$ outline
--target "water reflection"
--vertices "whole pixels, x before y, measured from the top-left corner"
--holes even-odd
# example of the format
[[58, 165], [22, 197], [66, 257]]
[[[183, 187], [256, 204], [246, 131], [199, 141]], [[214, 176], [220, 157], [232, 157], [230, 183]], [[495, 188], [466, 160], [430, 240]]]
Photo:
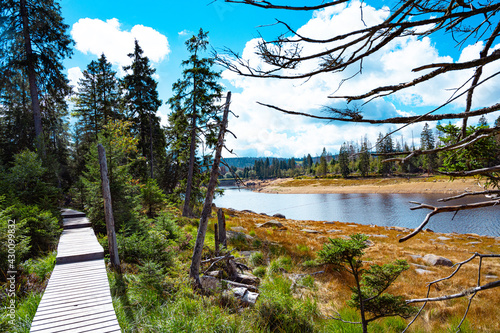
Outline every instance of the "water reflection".
[[[301, 220], [337, 221], [386, 226], [400, 226], [410, 228], [415, 228], [422, 222], [429, 210], [409, 210], [413, 206], [409, 201], [433, 204], [446, 205], [436, 201], [443, 196], [439, 194], [279, 194], [259, 193], [241, 189], [225, 188], [225, 195], [215, 199], [215, 204], [220, 207], [231, 208], [239, 210], [250, 210], [271, 215], [278, 213], [283, 214], [288, 218]], [[499, 207], [489, 207], [479, 210], [460, 211], [453, 219], [454, 213], [442, 213], [433, 217], [427, 227], [437, 232], [475, 233], [483, 235], [500, 236], [500, 220]], [[452, 204], [460, 204], [471, 202], [471, 199], [462, 199]]]

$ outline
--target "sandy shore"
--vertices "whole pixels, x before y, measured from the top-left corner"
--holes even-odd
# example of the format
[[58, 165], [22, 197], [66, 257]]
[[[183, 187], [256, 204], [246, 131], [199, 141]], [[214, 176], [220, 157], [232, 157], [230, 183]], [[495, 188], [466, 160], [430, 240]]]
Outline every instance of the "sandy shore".
[[480, 191], [484, 189], [478, 183], [477, 179], [458, 179], [451, 181], [447, 179], [423, 178], [417, 178], [408, 180], [400, 178], [388, 178], [376, 180], [365, 181], [361, 179], [357, 180], [331, 179], [303, 179], [297, 180], [289, 178], [290, 179], [280, 179], [256, 182], [254, 187], [255, 191], [270, 193], [281, 193], [285, 194], [289, 193], [298, 194], [323, 193], [423, 193], [456, 194], [462, 193], [465, 191]]

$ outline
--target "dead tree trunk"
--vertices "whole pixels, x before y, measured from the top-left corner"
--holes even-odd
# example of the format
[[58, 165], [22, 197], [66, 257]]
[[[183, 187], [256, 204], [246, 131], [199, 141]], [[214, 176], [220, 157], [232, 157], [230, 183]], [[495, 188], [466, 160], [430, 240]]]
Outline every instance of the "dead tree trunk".
[[230, 101], [231, 96], [231, 92], [228, 92], [222, 122], [220, 128], [214, 161], [212, 167], [206, 196], [199, 225], [196, 241], [194, 248], [190, 270], [190, 275], [195, 281], [197, 287], [201, 289], [201, 283], [199, 277], [199, 271], [202, 253], [208, 222], [208, 218], [211, 212], [213, 198], [219, 174], [219, 167], [222, 149], [224, 145], [224, 137], [227, 125]]
[[98, 151], [100, 168], [102, 189], [103, 197], [104, 201], [105, 215], [107, 234], [108, 240], [108, 244], [110, 256], [110, 261], [112, 265], [115, 270], [120, 270], [120, 262], [119, 258], [115, 231], [110, 190], [108, 176], [107, 164], [105, 152], [104, 147], [100, 144], [98, 144]]
[[218, 220], [218, 238], [219, 242], [223, 247], [227, 247], [226, 232], [225, 218], [223, 210], [220, 207], [217, 212]]

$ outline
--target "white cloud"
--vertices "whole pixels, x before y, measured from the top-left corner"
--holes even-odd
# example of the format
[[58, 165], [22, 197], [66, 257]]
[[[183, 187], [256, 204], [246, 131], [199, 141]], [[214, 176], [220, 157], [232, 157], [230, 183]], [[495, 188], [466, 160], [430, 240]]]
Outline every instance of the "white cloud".
[[115, 18], [104, 21], [98, 19], [82, 18], [72, 26], [71, 34], [76, 43], [75, 48], [80, 51], [86, 54], [92, 54], [99, 57], [103, 52], [111, 63], [121, 67], [130, 64], [130, 58], [126, 55], [132, 52], [134, 47], [134, 40], [137, 39], [146, 56], [154, 63], [158, 63], [164, 60], [166, 56], [170, 53], [170, 49], [167, 37], [152, 28], [141, 25], [136, 25], [129, 31], [123, 30], [119, 21]]
[[[379, 133], [389, 132], [390, 126], [376, 126], [319, 122], [307, 118], [285, 115], [256, 104], [258, 101], [301, 112], [316, 112], [324, 105], [339, 107], [345, 106], [344, 102], [326, 98], [333, 93], [337, 95], [360, 94], [380, 86], [397, 84], [407, 82], [428, 72], [413, 73], [412, 69], [428, 63], [453, 62], [452, 57], [440, 54], [429, 37], [419, 39], [408, 36], [393, 41], [363, 62], [363, 73], [346, 82], [338, 89], [341, 80], [354, 74], [360, 68], [353, 66], [340, 73], [322, 74], [307, 80], [258, 79], [239, 76], [227, 70], [221, 75], [242, 92], [233, 95], [232, 110], [241, 117], [230, 119], [229, 128], [238, 135], [238, 140], [228, 139], [227, 145], [241, 156], [293, 156], [300, 157], [308, 153], [320, 153], [323, 146], [335, 154], [344, 141], [358, 140], [366, 134], [373, 145]], [[453, 94], [449, 89], [456, 88], [466, 82], [471, 73], [461, 71], [447, 74], [423, 84], [396, 93], [389, 99], [378, 99], [362, 108], [366, 119], [415, 114], [414, 108], [438, 106]], [[300, 35], [318, 38], [325, 38], [355, 29], [380, 23], [390, 14], [387, 8], [378, 9], [363, 5], [363, 23], [360, 18], [360, 2], [351, 2], [349, 6], [327, 9], [316, 11], [310, 21], [297, 30]], [[476, 91], [478, 105], [498, 102], [498, 84], [490, 84]], [[250, 61], [252, 67], [269, 68], [255, 53], [258, 38], [248, 41], [241, 54], [243, 58]], [[407, 127], [396, 135], [399, 139], [401, 134], [411, 145], [411, 136], [418, 146], [422, 123]], [[459, 61], [470, 59], [478, 53], [482, 45], [465, 47]], [[312, 54], [324, 50], [325, 44], [303, 45], [303, 54]], [[500, 64], [485, 66], [483, 77], [500, 70]], [[317, 68], [317, 60], [302, 65], [298, 70], [305, 71]], [[463, 106], [464, 98], [453, 103], [455, 107]], [[394, 103], [403, 109], [398, 109]], [[393, 124], [392, 129], [398, 128]]]
[[73, 88], [73, 90], [77, 90], [79, 80], [84, 77], [83, 76], [81, 69], [78, 67], [73, 67], [68, 69], [68, 78], [70, 82], [70, 84]]
[[183, 30], [179, 32], [178, 31], [178, 36], [181, 37], [187, 36], [193, 33], [189, 31], [190, 30], [185, 29]]

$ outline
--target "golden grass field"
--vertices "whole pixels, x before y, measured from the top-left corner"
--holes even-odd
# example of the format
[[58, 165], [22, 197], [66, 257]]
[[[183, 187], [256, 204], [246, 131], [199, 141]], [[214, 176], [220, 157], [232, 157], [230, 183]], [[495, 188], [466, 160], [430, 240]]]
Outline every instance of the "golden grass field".
[[432, 177], [417, 177], [411, 178], [401, 177], [381, 178], [377, 177], [369, 178], [314, 178], [294, 179], [290, 178], [271, 180], [257, 181], [256, 191], [270, 193], [377, 193], [431, 193], [454, 194], [462, 193], [466, 190], [471, 191], [478, 191], [483, 189], [478, 184], [478, 180], [473, 178], [459, 179], [452, 181], [448, 177], [440, 176], [434, 176]]
[[[286, 219], [278, 219], [261, 214], [251, 213], [225, 209], [228, 231], [232, 227], [242, 227], [246, 229], [246, 234], [250, 234], [263, 242], [262, 252], [266, 253], [268, 244], [279, 244], [285, 248], [294, 261], [297, 272], [314, 272], [323, 268], [303, 268], [300, 264], [309, 259], [314, 258], [316, 253], [329, 238], [344, 237], [356, 233], [367, 234], [374, 245], [366, 249], [365, 257], [366, 265], [388, 263], [398, 259], [406, 259], [410, 265], [410, 269], [402, 274], [390, 288], [389, 292], [402, 295], [407, 299], [424, 298], [427, 292], [427, 284], [434, 280], [445, 277], [452, 273], [456, 267], [434, 266], [425, 267], [431, 272], [424, 274], [417, 274], [415, 265], [425, 265], [421, 258], [414, 258], [410, 255], [434, 254], [450, 259], [454, 264], [467, 259], [475, 252], [486, 254], [500, 254], [500, 237], [481, 236], [474, 234], [443, 234], [425, 231], [402, 243], [397, 240], [408, 233], [399, 228], [383, 227], [350, 223], [334, 222], [302, 221]], [[414, 332], [436, 332], [447, 331], [458, 324], [467, 306], [468, 298], [462, 298], [440, 302], [429, 303], [420, 317], [412, 327]], [[325, 273], [314, 276], [319, 290], [314, 294], [324, 314], [330, 314], [343, 307], [350, 296], [349, 286], [352, 282], [347, 274], [343, 274], [327, 269]], [[468, 324], [472, 331], [492, 332], [500, 332], [500, 293], [498, 288], [478, 293], [474, 298], [467, 318]], [[477, 285], [479, 260], [477, 258], [462, 268], [452, 279], [440, 282], [431, 288], [430, 297], [453, 294]], [[500, 259], [483, 259], [481, 284], [498, 280], [500, 275]], [[283, 224], [285, 228], [260, 228], [256, 225], [270, 220], [277, 220]], [[292, 185], [283, 181], [279, 186], [285, 188]], [[303, 232], [303, 228], [313, 230], [318, 233]], [[293, 181], [293, 186], [300, 186], [300, 181]], [[325, 182], [338, 180], [324, 180], [323, 187]], [[450, 239], [438, 239], [443, 236]], [[305, 186], [312, 186], [309, 181]]]

